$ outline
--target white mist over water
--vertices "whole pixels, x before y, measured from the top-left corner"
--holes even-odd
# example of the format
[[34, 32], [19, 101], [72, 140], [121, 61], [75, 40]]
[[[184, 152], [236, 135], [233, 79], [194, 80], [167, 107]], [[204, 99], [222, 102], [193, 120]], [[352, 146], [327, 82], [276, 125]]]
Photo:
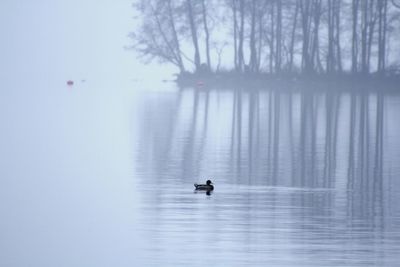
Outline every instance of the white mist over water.
[[[135, 207], [137, 200], [132, 172], [130, 133], [130, 118], [131, 104], [138, 81], [159, 75], [158, 81], [171, 74], [164, 69], [143, 67], [136, 59], [134, 53], [123, 48], [131, 43], [127, 36], [134, 27], [131, 1], [97, 1], [5, 0], [0, 2], [0, 30], [2, 34], [0, 45], [0, 120], [1, 124], [0, 141], [0, 240], [0, 266], [89, 266], [95, 262], [107, 266], [124, 266], [123, 261], [133, 262], [132, 258], [126, 259], [127, 252], [139, 245], [131, 228], [135, 221]], [[74, 86], [66, 86], [66, 80], [74, 80]]]

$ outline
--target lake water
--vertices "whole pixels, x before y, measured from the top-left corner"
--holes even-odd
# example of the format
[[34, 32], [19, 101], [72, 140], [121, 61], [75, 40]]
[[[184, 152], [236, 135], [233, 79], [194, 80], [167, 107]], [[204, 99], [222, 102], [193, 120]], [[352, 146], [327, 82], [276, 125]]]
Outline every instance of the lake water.
[[[2, 90], [0, 101], [0, 118], [2, 122], [0, 162], [0, 266], [316, 266], [397, 266], [400, 259], [400, 124], [400, 94], [367, 92], [335, 93], [329, 90], [291, 91], [283, 89], [273, 90], [213, 90], [201, 87], [181, 90], [170, 84], [161, 84], [144, 91], [142, 85], [96, 84], [89, 80], [72, 86], [39, 84], [29, 90]], [[204, 182], [209, 178], [214, 182], [215, 190], [209, 195], [194, 191], [193, 183]]]

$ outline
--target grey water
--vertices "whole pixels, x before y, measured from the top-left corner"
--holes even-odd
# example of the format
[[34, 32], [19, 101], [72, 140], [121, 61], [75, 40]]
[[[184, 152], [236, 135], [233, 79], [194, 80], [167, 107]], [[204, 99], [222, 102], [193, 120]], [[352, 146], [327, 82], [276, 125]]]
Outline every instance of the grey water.
[[[400, 94], [388, 92], [314, 90], [255, 89], [243, 88], [219, 89], [197, 88], [179, 89], [170, 84], [162, 84], [144, 91], [140, 84], [100, 86], [89, 81], [70, 88], [65, 86], [30, 91], [28, 97], [15, 93], [3, 93], [0, 108], [3, 127], [1, 134], [0, 175], [0, 266], [315, 266], [398, 266], [400, 246], [400, 126], [398, 122], [400, 111]], [[216, 188], [210, 195], [194, 191], [193, 183], [204, 182], [209, 178]]]

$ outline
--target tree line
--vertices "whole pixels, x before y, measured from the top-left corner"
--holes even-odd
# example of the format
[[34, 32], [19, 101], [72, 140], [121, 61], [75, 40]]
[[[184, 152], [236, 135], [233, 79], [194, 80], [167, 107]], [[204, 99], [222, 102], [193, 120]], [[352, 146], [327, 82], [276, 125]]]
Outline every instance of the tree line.
[[349, 72], [355, 74], [385, 73], [398, 69], [399, 55], [397, 46], [399, 45], [400, 0], [140, 0], [133, 5], [139, 13], [140, 27], [130, 34], [134, 41], [133, 47], [146, 62], [155, 59], [160, 62], [173, 64], [182, 72], [188, 71], [203, 72], [209, 71], [232, 70], [239, 72], [264, 73], [329, 73]]

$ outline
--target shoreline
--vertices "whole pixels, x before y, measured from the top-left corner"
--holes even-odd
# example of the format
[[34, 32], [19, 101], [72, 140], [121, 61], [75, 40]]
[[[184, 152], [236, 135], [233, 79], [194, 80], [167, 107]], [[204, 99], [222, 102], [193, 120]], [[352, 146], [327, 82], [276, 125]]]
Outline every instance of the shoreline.
[[197, 87], [213, 89], [238, 89], [240, 88], [249, 90], [254, 89], [274, 89], [278, 86], [285, 90], [320, 90], [349, 91], [357, 90], [368, 91], [391, 91], [400, 92], [400, 75], [384, 76], [379, 76], [375, 74], [364, 75], [360, 74], [355, 75], [346, 73], [338, 74], [315, 74], [311, 75], [299, 74], [284, 74], [246, 73], [227, 72], [213, 73], [193, 73], [185, 72], [177, 75], [175, 81], [181, 89]]

